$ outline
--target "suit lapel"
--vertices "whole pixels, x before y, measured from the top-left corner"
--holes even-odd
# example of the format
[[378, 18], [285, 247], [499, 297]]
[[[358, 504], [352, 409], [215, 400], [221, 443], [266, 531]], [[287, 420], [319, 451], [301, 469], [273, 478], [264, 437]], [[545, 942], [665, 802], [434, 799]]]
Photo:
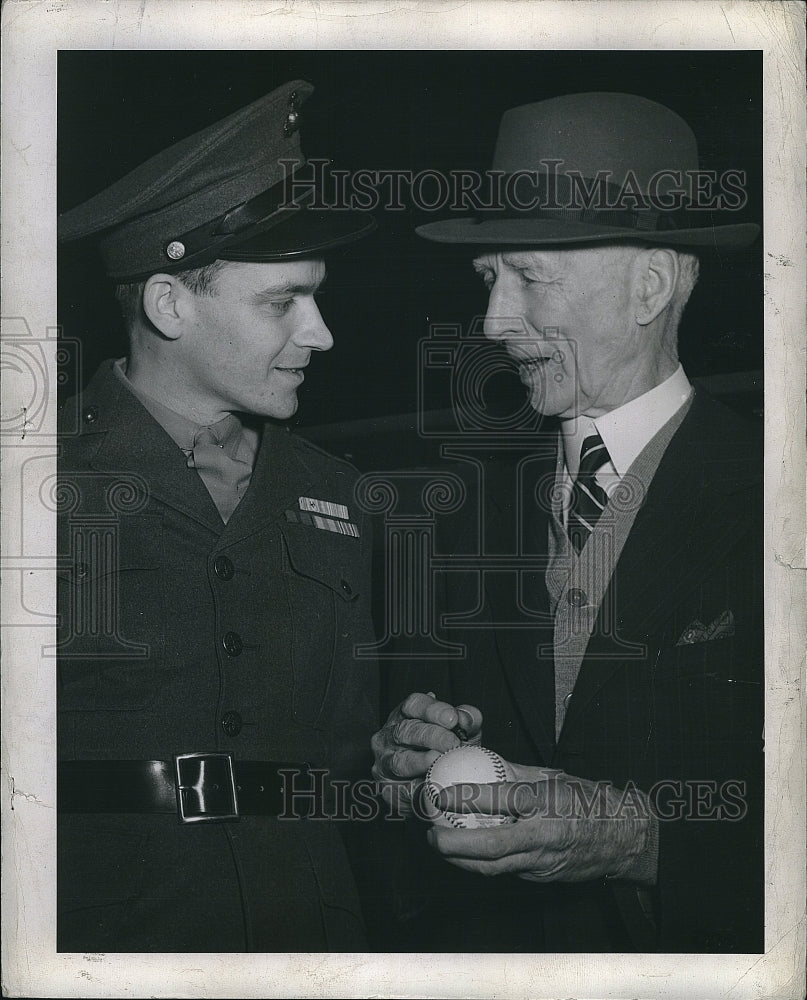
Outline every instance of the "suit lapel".
[[[539, 659], [538, 648], [552, 646], [552, 622], [549, 613], [543, 565], [516, 576], [515, 570], [486, 575], [486, 596], [491, 612], [500, 661], [524, 724], [543, 761], [549, 763], [554, 749], [554, 667], [551, 653]], [[516, 555], [535, 556], [545, 564], [547, 521], [544, 505], [535, 501], [537, 491], [548, 484], [547, 476], [554, 475], [555, 443], [542, 454], [525, 457], [521, 462], [505, 463], [487, 484], [486, 553], [506, 554], [516, 562]]]
[[[661, 628], [678, 599], [715, 561], [736, 536], [747, 529], [751, 512], [743, 496], [761, 477], [761, 463], [748, 454], [748, 441], [740, 438], [732, 418], [727, 420], [723, 406], [697, 392], [691, 409], [669, 445], [654, 476], [643, 507], [639, 511], [601, 605], [600, 613], [579, 673], [561, 736], [572, 728], [594, 696], [627, 659], [645, 655], [647, 642]], [[608, 624], [606, 609], [611, 608], [616, 619]]]

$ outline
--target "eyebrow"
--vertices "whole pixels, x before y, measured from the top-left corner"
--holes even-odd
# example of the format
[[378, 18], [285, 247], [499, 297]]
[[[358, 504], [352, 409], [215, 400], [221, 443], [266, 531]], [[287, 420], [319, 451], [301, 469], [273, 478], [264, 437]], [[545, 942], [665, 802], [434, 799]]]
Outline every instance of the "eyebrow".
[[257, 302], [261, 302], [270, 300], [279, 296], [293, 294], [310, 294], [315, 292], [322, 287], [327, 278], [327, 271], [319, 281], [301, 282], [303, 283], [282, 282], [272, 285], [265, 289], [256, 293], [254, 297]]
[[532, 266], [545, 267], [547, 262], [543, 259], [537, 251], [525, 251], [514, 253], [506, 253], [502, 255], [502, 259], [505, 264], [513, 268], [523, 268]]
[[[510, 252], [501, 254], [502, 263], [507, 267], [518, 270], [524, 269], [529, 267], [546, 268], [547, 264], [535, 251], [523, 251], [521, 252]], [[486, 255], [475, 258], [472, 262], [472, 266], [477, 273], [481, 273], [494, 270]]]
[[492, 270], [491, 265], [487, 262], [487, 258], [481, 257], [473, 259], [472, 264], [474, 270], [479, 273]]

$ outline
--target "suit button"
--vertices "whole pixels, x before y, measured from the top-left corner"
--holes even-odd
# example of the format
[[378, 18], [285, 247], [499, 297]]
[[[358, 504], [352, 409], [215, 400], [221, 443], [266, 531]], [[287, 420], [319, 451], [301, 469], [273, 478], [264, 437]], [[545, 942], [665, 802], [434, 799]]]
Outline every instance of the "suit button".
[[234, 566], [231, 560], [226, 556], [220, 555], [214, 560], [213, 567], [215, 575], [220, 579], [224, 581], [228, 581], [232, 579], [234, 575]]
[[83, 414], [84, 423], [91, 424], [97, 421], [99, 414], [99, 410], [97, 406], [88, 406], [85, 410]]
[[572, 693], [570, 692], [563, 698], [563, 703], [564, 709], [568, 709], [570, 702], [572, 698]]
[[567, 601], [569, 605], [579, 608], [585, 605], [587, 598], [585, 592], [576, 588], [572, 588], [567, 593]]
[[223, 730], [227, 736], [234, 737], [240, 733], [243, 723], [242, 718], [238, 712], [232, 711], [228, 711], [222, 716], [221, 723]]
[[350, 597], [353, 593], [352, 588], [348, 581], [342, 579], [340, 584], [342, 589], [346, 596]]
[[235, 657], [240, 655], [243, 649], [243, 642], [239, 634], [233, 631], [224, 634], [221, 641], [224, 649], [228, 656]]

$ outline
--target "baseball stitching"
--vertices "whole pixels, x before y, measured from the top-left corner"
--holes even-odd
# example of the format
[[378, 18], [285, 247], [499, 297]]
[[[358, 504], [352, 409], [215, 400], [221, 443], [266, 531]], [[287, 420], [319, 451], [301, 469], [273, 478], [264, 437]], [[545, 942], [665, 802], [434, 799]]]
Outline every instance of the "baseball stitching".
[[463, 829], [467, 828], [465, 822], [463, 821], [464, 817], [459, 814], [453, 813], [443, 813], [444, 818], [450, 823], [452, 827], [459, 829]]
[[493, 765], [496, 778], [499, 782], [503, 782], [507, 780], [507, 775], [501, 758], [496, 754], [487, 748], [481, 748], [490, 759]]
[[[426, 775], [425, 789], [434, 807], [454, 828], [466, 828], [465, 821], [465, 814], [450, 813], [441, 809], [439, 805], [439, 792], [443, 790], [432, 784], [431, 773], [437, 761], [436, 760]], [[485, 747], [476, 747], [475, 749], [482, 751], [486, 756], [492, 765], [496, 781], [504, 782], [509, 779], [503, 761], [496, 753]], [[450, 751], [446, 755], [466, 749], [463, 747]]]

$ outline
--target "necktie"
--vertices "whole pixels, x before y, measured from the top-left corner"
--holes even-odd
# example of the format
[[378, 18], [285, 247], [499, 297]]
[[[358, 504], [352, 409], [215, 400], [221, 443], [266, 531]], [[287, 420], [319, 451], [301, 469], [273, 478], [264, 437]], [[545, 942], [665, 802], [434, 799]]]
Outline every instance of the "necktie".
[[568, 534], [577, 554], [581, 551], [608, 501], [607, 493], [597, 484], [595, 477], [598, 470], [606, 463], [610, 461], [610, 456], [599, 434], [595, 433], [584, 439], [581, 449], [579, 472], [573, 486], [571, 503], [568, 514]]
[[200, 428], [194, 437], [192, 450], [188, 458], [188, 466], [196, 469], [211, 495], [224, 522], [228, 521], [246, 490], [252, 471], [251, 464], [231, 457], [238, 445], [241, 427], [237, 417], [231, 415], [213, 425]]

